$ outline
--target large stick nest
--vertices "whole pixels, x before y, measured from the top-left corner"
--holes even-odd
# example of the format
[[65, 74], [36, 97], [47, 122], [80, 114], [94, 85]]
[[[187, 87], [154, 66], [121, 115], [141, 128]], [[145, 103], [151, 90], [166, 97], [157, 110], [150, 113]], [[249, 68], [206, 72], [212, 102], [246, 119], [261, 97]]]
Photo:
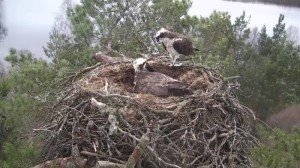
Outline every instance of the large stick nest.
[[162, 72], [185, 83], [193, 90], [193, 94], [183, 97], [159, 97], [148, 94], [139, 94], [134, 92], [133, 87], [134, 71], [131, 63], [115, 63], [107, 65], [97, 65], [84, 69], [72, 77], [68, 85], [61, 93], [62, 98], [51, 110], [52, 120], [42, 129], [50, 132], [44, 148], [44, 160], [70, 156], [72, 151], [72, 147], [76, 146], [84, 157], [90, 154], [97, 156], [97, 160], [107, 161], [124, 164], [137, 144], [140, 137], [148, 131], [150, 138], [150, 142], [145, 152], [136, 167], [197, 167], [205, 166], [214, 167], [218, 166], [225, 167], [251, 167], [250, 152], [253, 146], [259, 142], [251, 135], [252, 123], [255, 117], [251, 110], [240, 104], [234, 94], [233, 90], [238, 84], [230, 83], [210, 69], [191, 66], [171, 67], [157, 60], [149, 61], [149, 68], [154, 71]]

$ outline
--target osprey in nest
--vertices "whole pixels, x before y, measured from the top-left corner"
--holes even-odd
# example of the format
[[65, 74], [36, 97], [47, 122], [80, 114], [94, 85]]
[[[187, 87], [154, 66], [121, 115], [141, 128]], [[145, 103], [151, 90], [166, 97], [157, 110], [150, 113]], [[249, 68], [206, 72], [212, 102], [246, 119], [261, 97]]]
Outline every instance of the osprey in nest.
[[182, 96], [187, 94], [191, 94], [191, 92], [183, 82], [179, 81], [168, 76], [162, 73], [156, 72], [150, 72], [145, 68], [147, 59], [142, 58], [138, 58], [133, 62], [133, 66], [135, 71], [134, 84], [135, 91], [139, 93], [147, 93], [162, 97], [165, 96]]
[[189, 39], [185, 36], [184, 35], [169, 31], [164, 28], [162, 28], [156, 33], [155, 38], [157, 42], [161, 42], [165, 50], [168, 52], [172, 62], [171, 61], [171, 65], [175, 66], [176, 61], [181, 55], [188, 56], [194, 54], [194, 51], [199, 51], [199, 49], [194, 48], [191, 40]]

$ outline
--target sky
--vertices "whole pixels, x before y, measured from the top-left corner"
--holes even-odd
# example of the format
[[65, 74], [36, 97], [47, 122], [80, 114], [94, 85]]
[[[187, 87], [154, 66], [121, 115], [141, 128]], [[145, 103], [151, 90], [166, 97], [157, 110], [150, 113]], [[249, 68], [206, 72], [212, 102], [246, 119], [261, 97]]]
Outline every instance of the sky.
[[[8, 52], [10, 46], [19, 49], [28, 49], [36, 56], [46, 58], [42, 46], [45, 46], [48, 41], [49, 34], [53, 27], [55, 19], [62, 11], [61, 7], [63, 0], [3, 0], [3, 7], [0, 12], [4, 15], [4, 22], [8, 29], [8, 36], [0, 44], [0, 58], [1, 62]], [[193, 0], [193, 5], [188, 14], [193, 15], [207, 17], [215, 10], [224, 11], [228, 11], [234, 18], [242, 14], [243, 10], [245, 10], [247, 15], [251, 14], [251, 27], [257, 26], [260, 27], [266, 23], [269, 32], [271, 32], [278, 19], [280, 13], [285, 14], [285, 21], [288, 25], [293, 24], [300, 27], [299, 17], [300, 19], [300, 8], [295, 8], [281, 7], [273, 5], [252, 4], [246, 3], [232, 2], [217, 0]]]
[[53, 25], [53, 21], [54, 17], [58, 14], [62, 0], [25, 0], [27, 1], [21, 0], [4, 0], [4, 8], [5, 12], [4, 13], [6, 17], [6, 23], [14, 28], [18, 28], [19, 26], [32, 27], [48, 27]]
[[41, 56], [44, 58], [46, 58], [43, 52], [42, 46], [45, 45], [48, 40], [49, 34], [53, 26], [55, 17], [59, 14], [62, 0], [4, 0], [2, 9], [3, 19], [4, 23], [8, 30], [8, 35], [0, 45], [0, 60], [2, 61], [8, 52], [9, 48], [13, 47], [19, 49], [28, 49], [32, 52], [37, 56]]

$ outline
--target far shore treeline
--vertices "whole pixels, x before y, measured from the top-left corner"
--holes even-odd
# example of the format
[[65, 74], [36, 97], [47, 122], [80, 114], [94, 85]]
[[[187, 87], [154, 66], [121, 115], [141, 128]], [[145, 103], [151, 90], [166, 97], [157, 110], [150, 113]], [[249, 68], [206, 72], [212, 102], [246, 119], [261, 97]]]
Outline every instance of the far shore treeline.
[[231, 1], [242, 2], [257, 3], [257, 2], [262, 3], [266, 3], [279, 5], [286, 6], [295, 7], [299, 7], [300, 9], [300, 1], [298, 0], [224, 0], [227, 1]]

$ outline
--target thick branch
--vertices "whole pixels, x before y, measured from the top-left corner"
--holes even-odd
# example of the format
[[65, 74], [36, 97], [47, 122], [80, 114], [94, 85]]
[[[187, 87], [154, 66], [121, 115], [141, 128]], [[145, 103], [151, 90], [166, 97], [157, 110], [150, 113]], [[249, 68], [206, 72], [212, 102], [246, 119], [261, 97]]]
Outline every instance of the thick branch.
[[135, 147], [133, 152], [130, 156], [126, 164], [125, 163], [125, 168], [134, 168], [137, 162], [141, 156], [145, 151], [145, 148], [148, 146], [149, 142], [149, 138], [147, 133], [145, 134], [141, 137], [137, 146]]

